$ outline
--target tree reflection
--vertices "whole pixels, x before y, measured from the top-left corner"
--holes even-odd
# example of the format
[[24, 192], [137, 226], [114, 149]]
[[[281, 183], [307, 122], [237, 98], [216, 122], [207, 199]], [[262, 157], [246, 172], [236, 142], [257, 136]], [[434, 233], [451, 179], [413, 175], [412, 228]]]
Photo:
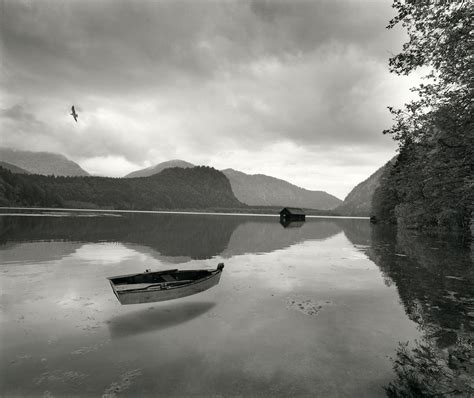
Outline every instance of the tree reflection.
[[474, 308], [474, 271], [472, 267], [469, 248], [457, 239], [436, 239], [403, 231], [397, 231], [381, 227], [372, 227], [372, 245], [367, 251], [368, 257], [377, 264], [383, 273], [395, 283], [406, 312], [410, 319], [418, 323], [425, 334], [430, 338], [435, 338], [439, 347], [444, 348], [454, 343], [459, 335], [474, 332], [474, 325], [472, 315]]
[[412, 349], [408, 348], [408, 343], [399, 345], [393, 367], [397, 377], [384, 388], [389, 398], [407, 397], [472, 397], [474, 393], [474, 386], [472, 382], [472, 376], [474, 372], [473, 355], [473, 340], [459, 337], [449, 350], [441, 351], [432, 340], [426, 338], [421, 342], [417, 342]]
[[[425, 341], [415, 343], [415, 347], [410, 351], [405, 345], [401, 345], [394, 360], [394, 369], [398, 378], [387, 387], [387, 395], [392, 396], [432, 396], [433, 390], [438, 394], [448, 394], [467, 393], [470, 384], [463, 383], [465, 376], [474, 369], [468, 359], [473, 357], [472, 338], [474, 330], [474, 271], [471, 258], [472, 252], [462, 239], [447, 236], [435, 238], [410, 232], [382, 226], [370, 226], [370, 244], [363, 249], [371, 260], [379, 267], [388, 283], [395, 284], [402, 303], [409, 318], [418, 324]], [[346, 225], [344, 231], [347, 237], [355, 244], [363, 244], [365, 238], [350, 225]]]

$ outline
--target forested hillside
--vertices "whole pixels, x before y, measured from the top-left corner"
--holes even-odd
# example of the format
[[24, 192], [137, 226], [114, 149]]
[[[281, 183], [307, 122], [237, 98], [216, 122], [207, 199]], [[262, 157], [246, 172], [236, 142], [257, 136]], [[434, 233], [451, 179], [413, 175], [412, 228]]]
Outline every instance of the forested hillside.
[[150, 177], [135, 178], [75, 177], [59, 177], [35, 175], [26, 175], [14, 174], [0, 166], [0, 206], [47, 206], [92, 208], [151, 210], [166, 209], [238, 208], [245, 206], [235, 198], [228, 180], [221, 172], [210, 167], [180, 168], [170, 168]]
[[407, 30], [409, 38], [401, 53], [390, 59], [390, 71], [405, 76], [420, 67], [426, 67], [430, 72], [421, 85], [412, 90], [420, 95], [418, 99], [406, 104], [403, 109], [390, 109], [394, 117], [394, 125], [387, 131], [399, 144], [399, 155], [397, 161], [382, 177], [381, 184], [374, 194], [373, 207], [375, 214], [380, 220], [395, 222], [400, 226], [411, 228], [440, 228], [444, 230], [468, 231], [472, 220], [474, 201], [474, 138], [472, 120], [473, 79], [471, 38], [472, 2], [404, 2], [394, 1], [394, 7], [399, 14], [390, 22], [389, 28], [401, 23]]
[[372, 215], [372, 201], [375, 190], [380, 184], [381, 177], [384, 171], [395, 159], [391, 159], [387, 164], [380, 168], [365, 180], [352, 189], [345, 199], [343, 203], [334, 210], [341, 215], [352, 216], [368, 216]]

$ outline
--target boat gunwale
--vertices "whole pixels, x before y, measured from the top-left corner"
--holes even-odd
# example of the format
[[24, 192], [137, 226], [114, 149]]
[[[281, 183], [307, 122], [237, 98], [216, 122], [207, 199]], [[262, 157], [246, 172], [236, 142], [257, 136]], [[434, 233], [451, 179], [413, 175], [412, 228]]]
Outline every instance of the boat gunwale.
[[105, 278], [111, 281], [111, 282], [115, 284], [112, 280], [115, 279], [119, 278], [130, 277], [145, 274], [157, 274], [172, 273], [183, 272], [178, 269], [168, 269], [170, 270], [158, 271], [154, 271], [137, 273], [120, 275], [115, 276], [111, 277], [107, 277]]

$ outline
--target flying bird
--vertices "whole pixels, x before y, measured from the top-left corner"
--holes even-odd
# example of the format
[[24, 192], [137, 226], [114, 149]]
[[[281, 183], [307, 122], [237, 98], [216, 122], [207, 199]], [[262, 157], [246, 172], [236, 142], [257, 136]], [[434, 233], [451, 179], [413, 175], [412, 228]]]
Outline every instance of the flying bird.
[[74, 105], [73, 105], [71, 109], [72, 110], [71, 114], [76, 122], [77, 122], [78, 115], [75, 110]]

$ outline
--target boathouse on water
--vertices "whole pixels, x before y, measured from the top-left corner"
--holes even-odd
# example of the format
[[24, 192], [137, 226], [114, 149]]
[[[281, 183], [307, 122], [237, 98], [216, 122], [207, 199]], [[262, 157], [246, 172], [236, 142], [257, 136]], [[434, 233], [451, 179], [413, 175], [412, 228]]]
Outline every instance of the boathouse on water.
[[303, 210], [301, 208], [285, 207], [280, 212], [280, 221], [284, 223], [286, 222], [293, 221], [305, 221], [305, 214]]

